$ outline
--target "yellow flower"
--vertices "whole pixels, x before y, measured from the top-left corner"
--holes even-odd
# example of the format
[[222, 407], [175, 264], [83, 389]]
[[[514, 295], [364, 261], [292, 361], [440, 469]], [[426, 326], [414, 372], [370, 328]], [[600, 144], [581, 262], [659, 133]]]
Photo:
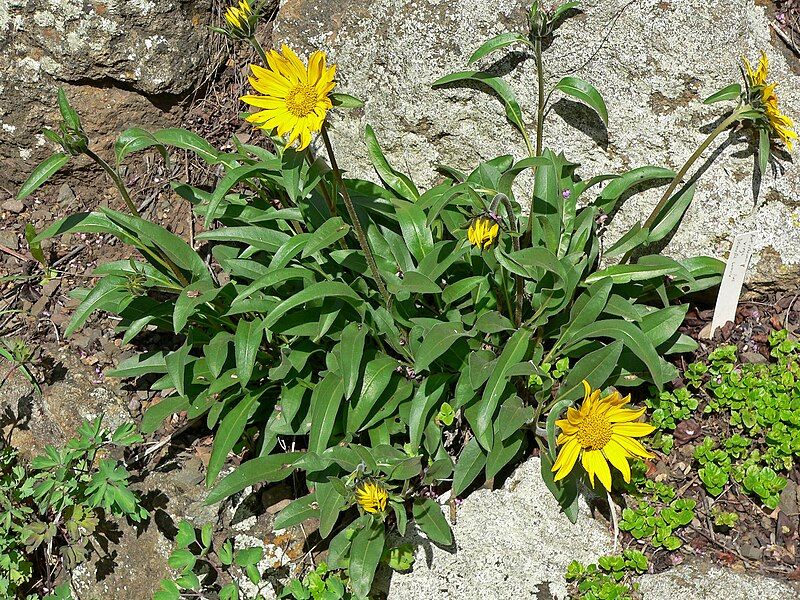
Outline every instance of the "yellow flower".
[[257, 15], [254, 15], [250, 6], [247, 0], [240, 0], [238, 7], [232, 6], [227, 8], [224, 16], [229, 26], [229, 34], [234, 38], [250, 38], [255, 32], [255, 26], [257, 22]]
[[304, 150], [310, 144], [311, 134], [321, 130], [328, 109], [333, 108], [329, 95], [334, 88], [335, 64], [327, 68], [325, 52], [319, 51], [312, 53], [307, 67], [288, 46], [283, 45], [280, 53], [272, 49], [267, 56], [269, 69], [251, 64], [253, 75], [249, 80], [254, 89], [264, 95], [245, 95], [240, 100], [262, 109], [248, 116], [247, 120], [257, 127], [268, 130], [277, 130], [278, 135], [289, 135], [287, 146], [299, 140], [298, 150]]
[[793, 120], [781, 112], [778, 106], [778, 100], [775, 90], [777, 83], [767, 84], [767, 79], [769, 64], [766, 54], [762, 52], [758, 67], [754, 70], [748, 59], [744, 60], [748, 81], [756, 100], [764, 113], [767, 122], [774, 135], [785, 144], [790, 152], [793, 148], [793, 142], [798, 136], [794, 128]]
[[385, 488], [381, 485], [371, 481], [365, 481], [358, 486], [355, 491], [356, 500], [361, 508], [366, 512], [374, 514], [385, 511], [388, 498], [388, 494]]
[[608, 462], [621, 472], [625, 481], [630, 482], [630, 467], [627, 460], [634, 457], [649, 458], [653, 457], [636, 438], [648, 435], [656, 429], [652, 425], [635, 421], [645, 412], [644, 408], [638, 410], [623, 408], [630, 400], [630, 396], [623, 397], [616, 391], [604, 398], [600, 398], [600, 390], [592, 391], [588, 383], [584, 381], [585, 394], [582, 406], [577, 410], [569, 407], [566, 419], [556, 421], [556, 425], [562, 430], [557, 440], [558, 445], [562, 445], [552, 469], [557, 474], [553, 478], [557, 481], [567, 476], [572, 470], [579, 456], [593, 486], [595, 474], [607, 490], [611, 490], [611, 474]]
[[490, 248], [497, 240], [499, 236], [499, 224], [494, 220], [488, 217], [482, 216], [474, 219], [468, 229], [467, 236], [468, 240], [472, 245], [484, 250]]

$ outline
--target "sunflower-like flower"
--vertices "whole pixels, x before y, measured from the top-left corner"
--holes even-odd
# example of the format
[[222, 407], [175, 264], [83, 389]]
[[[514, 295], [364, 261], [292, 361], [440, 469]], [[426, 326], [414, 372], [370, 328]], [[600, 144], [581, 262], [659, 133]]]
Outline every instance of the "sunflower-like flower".
[[359, 506], [367, 513], [376, 514], [385, 511], [388, 498], [388, 492], [381, 484], [368, 480], [358, 485], [355, 491], [356, 500]]
[[611, 474], [608, 462], [621, 472], [625, 481], [629, 483], [631, 474], [628, 459], [636, 457], [649, 458], [653, 457], [636, 438], [648, 435], [656, 429], [652, 425], [636, 421], [644, 414], [645, 408], [636, 410], [623, 407], [630, 402], [630, 396], [623, 397], [616, 391], [606, 397], [600, 398], [600, 390], [592, 391], [588, 383], [584, 381], [585, 394], [581, 409], [568, 408], [567, 419], [555, 421], [561, 432], [556, 443], [562, 446], [552, 468], [556, 481], [566, 477], [572, 470], [579, 458], [594, 487], [595, 475], [607, 490], [611, 490]]
[[479, 216], [472, 221], [468, 229], [467, 234], [468, 241], [473, 245], [483, 250], [488, 249], [498, 241], [500, 231], [498, 222], [491, 218], [486, 216]]
[[231, 37], [245, 39], [254, 35], [258, 17], [253, 11], [248, 0], [240, 0], [238, 6], [231, 6], [226, 9], [224, 16], [228, 24], [228, 28], [227, 32]]
[[745, 57], [744, 64], [753, 102], [755, 108], [759, 108], [763, 111], [766, 121], [775, 137], [785, 144], [790, 152], [793, 148], [792, 140], [798, 137], [792, 119], [780, 111], [778, 104], [778, 100], [775, 90], [778, 83], [767, 83], [769, 64], [768, 56], [763, 51], [759, 63], [755, 69]]
[[335, 86], [335, 65], [326, 66], [326, 54], [319, 50], [310, 56], [307, 67], [290, 48], [284, 44], [280, 53], [272, 49], [267, 55], [269, 70], [256, 65], [250, 65], [253, 75], [248, 79], [259, 95], [244, 95], [241, 100], [253, 106], [263, 109], [248, 116], [247, 121], [264, 130], [277, 130], [278, 135], [289, 135], [287, 146], [299, 140], [298, 150], [303, 150], [311, 143], [311, 134], [320, 131], [332, 102], [329, 95]]

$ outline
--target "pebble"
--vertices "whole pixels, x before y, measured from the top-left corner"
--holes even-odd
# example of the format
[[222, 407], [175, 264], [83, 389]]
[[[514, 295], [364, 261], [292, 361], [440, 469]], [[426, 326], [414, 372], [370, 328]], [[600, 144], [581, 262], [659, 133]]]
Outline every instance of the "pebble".
[[2, 204], [2, 209], [17, 214], [23, 212], [25, 207], [22, 201], [13, 198], [6, 201]]

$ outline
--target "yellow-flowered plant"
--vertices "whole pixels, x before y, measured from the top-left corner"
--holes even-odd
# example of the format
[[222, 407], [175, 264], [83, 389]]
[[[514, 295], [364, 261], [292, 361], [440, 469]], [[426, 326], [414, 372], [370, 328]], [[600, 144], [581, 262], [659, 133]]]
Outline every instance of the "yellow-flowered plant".
[[630, 401], [630, 395], [622, 397], [617, 390], [602, 398], [600, 390], [592, 390], [588, 382], [584, 380], [583, 384], [585, 392], [583, 402], [579, 409], [568, 407], [565, 419], [554, 422], [561, 430], [556, 442], [561, 448], [552, 469], [555, 481], [565, 478], [573, 469], [579, 459], [593, 486], [595, 476], [607, 490], [611, 491], [611, 475], [609, 463], [619, 471], [626, 482], [630, 482], [630, 473], [629, 459], [655, 457], [636, 438], [647, 436], [655, 430], [654, 426], [639, 421], [646, 409], [631, 409], [625, 407]]
[[[377, 175], [373, 180], [342, 176], [327, 130], [331, 109], [360, 107], [360, 101], [334, 91], [336, 71], [320, 49], [301, 57], [286, 46], [264, 53], [254, 33], [247, 39], [262, 60], [250, 68], [253, 91], [242, 99], [256, 109], [246, 119], [269, 135], [222, 151], [192, 132], [172, 129], [150, 132], [135, 128], [122, 133], [115, 146], [115, 166], [142, 149], [193, 151], [221, 176], [213, 193], [176, 180], [172, 189], [189, 201], [207, 225], [192, 244], [137, 215], [120, 171], [100, 161], [130, 208], [130, 215], [108, 208], [58, 221], [43, 232], [26, 231], [33, 253], [43, 239], [70, 232], [107, 233], [135, 247], [142, 257], [104, 266], [64, 334], [75, 332], [96, 309], [115, 314], [126, 344], [147, 329], [174, 336], [176, 342], [124, 361], [114, 373], [121, 377], [150, 376], [165, 398], [145, 415], [143, 427], [152, 432], [169, 412], [186, 412], [216, 431], [207, 473], [208, 502], [217, 502], [253, 483], [253, 472], [275, 483], [303, 469], [309, 492], [276, 516], [276, 528], [289, 527], [309, 517], [319, 518], [321, 538], [332, 538], [330, 563], [349, 570], [353, 594], [367, 598], [381, 552], [410, 520], [438, 545], [451, 545], [453, 536], [436, 495], [448, 488], [454, 505], [479, 479], [493, 480], [538, 443], [544, 480], [571, 520], [577, 519], [577, 463], [609, 489], [611, 464], [627, 478], [628, 458], [650, 456], [637, 439], [651, 430], [617, 393], [604, 397], [591, 391], [577, 409], [585, 378], [595, 389], [645, 382], [661, 388], [677, 376], [669, 355], [693, 350], [697, 344], [677, 330], [690, 304], [671, 301], [718, 285], [725, 263], [708, 257], [672, 258], [653, 248], [675, 231], [693, 198], [695, 185], [676, 192], [694, 163], [722, 131], [747, 120], [758, 125], [767, 156], [771, 140], [793, 139], [776, 119], [777, 103], [764, 67], [752, 68], [747, 91], [732, 85], [709, 99], [737, 102], [679, 171], [646, 165], [621, 173], [585, 177], [561, 150], [544, 147], [543, 125], [552, 103], [565, 95], [585, 104], [606, 124], [610, 114], [599, 91], [579, 77], [567, 76], [552, 85], [542, 53], [574, 1], [555, 7], [535, 1], [520, 33], [503, 33], [474, 50], [473, 64], [512, 44], [522, 45], [537, 63], [537, 104], [530, 112], [521, 107], [508, 83], [489, 70], [460, 70], [435, 81], [436, 87], [490, 88], [498, 96], [529, 157], [501, 156], [478, 162], [469, 170], [441, 164], [438, 184], [423, 190], [385, 157], [372, 126], [365, 126], [365, 147]], [[18, 195], [24, 199], [77, 153], [99, 160], [63, 93], [58, 95], [64, 126], [49, 136], [64, 149], [37, 167]], [[611, 241], [604, 226], [632, 193], [672, 180], [650, 218]], [[234, 4], [227, 20], [229, 28], [257, 18], [259, 4]], [[218, 483], [229, 453], [239, 447], [252, 456]], [[355, 500], [361, 514], [351, 523], [344, 522]]]
[[336, 69], [335, 65], [327, 66], [325, 53], [321, 51], [313, 52], [306, 66], [293, 51], [284, 44], [279, 52], [272, 50], [266, 55], [269, 68], [251, 64], [252, 75], [248, 80], [258, 94], [242, 96], [241, 100], [261, 110], [247, 116], [247, 121], [262, 129], [276, 131], [279, 136], [288, 136], [288, 146], [298, 141], [298, 151], [309, 147], [313, 134], [321, 130], [328, 111], [333, 106], [330, 95], [336, 84], [334, 80]]
[[240, 0], [238, 5], [231, 5], [225, 10], [224, 17], [227, 24], [227, 28], [220, 31], [232, 39], [239, 39], [248, 40], [254, 36], [259, 18], [258, 12], [253, 10], [248, 0]]
[[384, 512], [386, 509], [389, 496], [385, 487], [379, 483], [367, 480], [359, 484], [356, 488], [354, 493], [358, 506], [367, 513], [376, 514]]

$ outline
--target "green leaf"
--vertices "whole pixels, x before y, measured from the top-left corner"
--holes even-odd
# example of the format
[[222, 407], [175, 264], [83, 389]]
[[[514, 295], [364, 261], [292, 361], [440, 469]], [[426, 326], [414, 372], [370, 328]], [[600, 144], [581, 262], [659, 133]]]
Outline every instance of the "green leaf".
[[319, 533], [324, 540], [330, 535], [337, 522], [340, 512], [346, 504], [346, 500], [333, 483], [325, 482], [315, 484], [316, 499], [319, 506], [320, 518], [320, 524]]
[[585, 292], [580, 295], [576, 300], [570, 312], [568, 324], [558, 340], [564, 340], [569, 339], [574, 332], [581, 328], [594, 322], [606, 306], [613, 282], [610, 278], [602, 278], [590, 285]]
[[696, 187], [695, 183], [678, 193], [672, 196], [659, 213], [650, 229], [647, 241], [649, 243], [659, 241], [664, 238], [672, 232], [680, 222], [684, 214], [693, 200]]
[[21, 187], [17, 195], [17, 200], [21, 200], [27, 197], [42, 185], [54, 174], [70, 160], [70, 155], [63, 153], [56, 153], [38, 165]]
[[81, 123], [78, 114], [70, 104], [65, 92], [63, 88], [59, 88], [57, 94], [57, 101], [62, 118], [69, 127], [74, 130], [81, 130]]
[[676, 175], [674, 171], [665, 168], [653, 166], [642, 166], [634, 169], [610, 181], [603, 190], [594, 204], [607, 213], [611, 213], [622, 195], [632, 188], [645, 182], [660, 179], [671, 179]]
[[341, 375], [329, 371], [324, 378], [316, 385], [311, 398], [311, 427], [309, 441], [309, 451], [319, 453], [323, 452], [327, 448], [343, 398], [343, 385]]
[[188, 341], [177, 350], [166, 355], [165, 360], [166, 368], [173, 386], [180, 396], [185, 396], [186, 367], [191, 362], [189, 355], [191, 347]]
[[469, 293], [479, 285], [486, 279], [485, 276], [471, 276], [454, 282], [446, 287], [442, 294], [442, 299], [445, 303], [449, 304]]
[[348, 109], [360, 108], [364, 106], [364, 102], [356, 97], [347, 94], [334, 92], [328, 95], [334, 107]]
[[120, 134], [115, 142], [114, 148], [115, 152], [116, 164], [120, 165], [129, 154], [136, 152], [155, 146], [160, 146], [159, 151], [166, 162], [168, 162], [169, 156], [164, 148], [155, 138], [150, 132], [140, 128], [135, 127], [127, 130]]
[[413, 504], [412, 514], [415, 522], [421, 531], [432, 541], [443, 546], [450, 546], [453, 542], [453, 536], [451, 528], [444, 515], [439, 504], [430, 498], [416, 498]]
[[503, 102], [508, 120], [527, 138], [527, 130], [525, 126], [521, 109], [512, 88], [502, 79], [480, 71], [463, 71], [444, 76], [431, 85], [435, 87], [466, 80], [478, 82], [484, 84], [493, 90]]
[[460, 338], [469, 335], [463, 329], [461, 323], [442, 322], [435, 325], [428, 331], [415, 354], [415, 371], [419, 373], [429, 368], [432, 363], [443, 354]]
[[204, 226], [208, 228], [216, 216], [217, 209], [229, 191], [237, 184], [241, 181], [265, 172], [276, 171], [280, 169], [280, 163], [277, 161], [267, 163], [261, 162], [251, 165], [246, 165], [229, 170], [222, 179], [217, 184], [207, 210]]
[[569, 371], [559, 388], [558, 395], [559, 400], [573, 400], [582, 396], [584, 392], [583, 380], [587, 380], [593, 389], [602, 389], [608, 379], [617, 367], [617, 362], [623, 349], [623, 343], [620, 339], [593, 351], [582, 357]]
[[488, 454], [486, 464], [486, 475], [487, 479], [493, 478], [508, 464], [518, 455], [524, 443], [525, 435], [523, 431], [517, 431], [506, 439], [496, 436], [494, 446]]
[[408, 419], [409, 435], [409, 444], [413, 449], [417, 449], [421, 442], [424, 430], [431, 418], [433, 409], [448, 389], [449, 376], [438, 374], [429, 377], [419, 386], [411, 402]]
[[210, 486], [216, 479], [225, 462], [228, 454], [239, 440], [244, 432], [247, 423], [258, 407], [257, 401], [260, 395], [251, 393], [246, 395], [224, 418], [214, 434], [212, 449], [207, 469], [206, 486]]
[[577, 99], [591, 108], [598, 114], [605, 125], [608, 126], [608, 114], [606, 105], [601, 95], [591, 84], [580, 78], [572, 76], [568, 76], [561, 79], [554, 88]]
[[603, 337], [622, 341], [624, 345], [632, 351], [647, 367], [656, 386], [660, 389], [662, 388], [662, 378], [661, 367], [658, 353], [653, 345], [644, 333], [635, 324], [619, 319], [609, 319], [595, 322], [577, 331], [568, 343], [573, 344], [584, 339]]
[[531, 45], [528, 39], [524, 36], [518, 33], [513, 32], [509, 32], [494, 37], [488, 40], [479, 48], [474, 52], [468, 61], [468, 66], [492, 52], [516, 43], [521, 43], [527, 46]]
[[742, 92], [740, 84], [734, 83], [719, 90], [708, 97], [702, 102], [705, 104], [712, 104], [717, 102], [738, 99]]
[[365, 138], [370, 159], [378, 175], [384, 183], [400, 197], [413, 202], [419, 199], [420, 195], [416, 187], [413, 182], [408, 176], [397, 171], [389, 164], [380, 146], [374, 131], [370, 124], [365, 127]]
[[[287, 452], [254, 458], [240, 465], [231, 473], [222, 479], [209, 493], [205, 501], [206, 505], [214, 504], [253, 485], [264, 482], [269, 483], [281, 481], [291, 474], [294, 469], [294, 463], [304, 456], [305, 452]], [[274, 527], [279, 528], [277, 522]]]
[[315, 493], [311, 493], [293, 501], [282, 510], [276, 517], [273, 525], [274, 529], [283, 529], [300, 523], [308, 519], [319, 517], [319, 510]]
[[368, 524], [357, 531], [351, 542], [349, 567], [350, 585], [355, 595], [362, 598], [369, 598], [373, 580], [384, 549], [385, 541], [385, 533], [384, 524], [372, 519]]
[[196, 236], [197, 241], [216, 241], [228, 243], [239, 243], [248, 244], [260, 250], [264, 250], [271, 253], [275, 253], [290, 237], [288, 234], [261, 226], [243, 226], [239, 227], [226, 227], [201, 233]]
[[323, 281], [305, 288], [279, 304], [264, 318], [264, 328], [269, 329], [287, 312], [307, 302], [328, 297], [338, 297], [354, 300], [359, 303], [362, 302], [361, 297], [347, 284], [337, 281]]
[[486, 464], [486, 455], [476, 438], [471, 438], [467, 443], [463, 449], [456, 464], [453, 476], [453, 493], [457, 496], [463, 492], [478, 476], [482, 471]]
[[758, 151], [759, 167], [760, 173], [764, 176], [766, 175], [771, 151], [770, 139], [768, 130], [762, 127], [759, 131], [759, 147]]
[[179, 128], [168, 128], [153, 132], [153, 136], [157, 142], [161, 144], [175, 147], [193, 152], [202, 159], [212, 165], [221, 163], [220, 153], [207, 141], [195, 133]]
[[475, 434], [476, 438], [485, 449], [490, 450], [493, 444], [493, 424], [494, 414], [502, 394], [508, 382], [508, 371], [523, 360], [528, 349], [532, 331], [525, 329], [520, 329], [515, 332], [506, 343], [495, 367], [485, 387], [481, 402], [481, 407], [476, 419], [476, 429]]
[[601, 270], [597, 271], [586, 278], [585, 283], [591, 284], [604, 278], [608, 278], [612, 280], [614, 284], [621, 284], [628, 283], [632, 281], [643, 281], [676, 273], [681, 270], [680, 265], [648, 265], [636, 264], [632, 265], [624, 264], [619, 265], [614, 265]]
[[395, 211], [402, 233], [404, 239], [413, 256], [419, 261], [423, 259], [427, 253], [433, 249], [433, 241], [431, 229], [426, 222], [426, 217], [424, 211], [417, 205], [410, 202], [399, 201], [395, 201]]
[[155, 432], [166, 417], [185, 410], [189, 407], [189, 399], [179, 396], [172, 396], [163, 399], [158, 403], [148, 408], [143, 415], [141, 426], [142, 433], [147, 434]]
[[328, 247], [347, 235], [350, 230], [350, 226], [343, 221], [341, 217], [333, 217], [325, 222], [322, 226], [311, 234], [303, 249], [301, 257], [305, 258], [312, 255], [321, 250]]
[[365, 366], [362, 387], [360, 393], [352, 399], [352, 408], [348, 411], [346, 427], [349, 432], [359, 431], [380, 400], [383, 393], [389, 385], [392, 379], [392, 375], [398, 367], [398, 360], [379, 353], [376, 358], [368, 362]]
[[348, 400], [354, 391], [357, 384], [361, 369], [361, 364], [367, 332], [368, 328], [358, 323], [349, 323], [342, 331], [341, 338], [341, 342], [339, 346], [340, 364], [340, 369], [344, 385], [344, 398]]
[[258, 350], [262, 341], [265, 325], [260, 319], [249, 321], [242, 318], [237, 324], [234, 342], [236, 366], [237, 372], [241, 386], [246, 387], [249, 382], [252, 375]]
[[554, 473], [552, 472], [553, 460], [548, 452], [542, 452], [540, 459], [540, 467], [543, 480], [546, 485], [558, 502], [565, 514], [572, 523], [576, 523], [579, 511], [577, 482], [574, 473], [556, 483], [554, 480]]
[[83, 300], [75, 311], [65, 331], [65, 336], [71, 336], [77, 329], [83, 325], [92, 313], [98, 310], [106, 310], [117, 314], [122, 311], [133, 298], [126, 285], [126, 280], [120, 277], [108, 275], [102, 278]]

